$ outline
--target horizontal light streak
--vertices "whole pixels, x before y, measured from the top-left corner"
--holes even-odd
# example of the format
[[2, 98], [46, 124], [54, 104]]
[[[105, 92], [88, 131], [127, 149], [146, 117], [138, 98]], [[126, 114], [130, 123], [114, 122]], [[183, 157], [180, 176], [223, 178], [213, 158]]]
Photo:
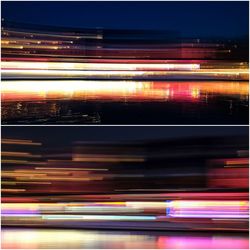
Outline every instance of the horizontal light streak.
[[96, 70], [100, 71], [105, 70], [117, 70], [115, 71], [124, 70], [132, 70], [130, 71], [139, 70], [193, 70], [201, 68], [199, 64], [188, 64], [190, 63], [183, 64], [179, 63], [173, 64], [167, 63], [161, 64], [157, 63], [151, 64], [147, 63], [141, 64], [129, 63], [131, 64], [107, 63], [73, 63], [67, 62], [69, 63], [63, 62], [7, 62], [5, 61], [1, 63], [2, 69], [26, 69], [55, 70], [53, 69], [60, 70], [92, 70], [96, 71]]
[[229, 218], [248, 218], [248, 205], [249, 205], [248, 201], [224, 201], [226, 200], [218, 201], [197, 201], [199, 200], [193, 201], [186, 201], [180, 200], [182, 201], [167, 201], [167, 209], [166, 211], [168, 216], [172, 218]]
[[43, 36], [48, 37], [58, 37], [62, 39], [67, 38], [78, 39], [82, 38], [97, 39], [101, 39], [103, 38], [101, 34], [81, 34], [71, 35], [69, 32], [66, 36], [66, 34], [55, 33], [49, 32], [41, 33], [37, 32], [21, 31], [5, 29], [4, 28], [3, 35], [7, 35], [7, 34], [15, 36], [20, 34], [23, 39], [23, 36], [29, 36], [30, 38]]
[[[57, 202], [45, 203], [41, 202], [19, 203], [2, 203], [2, 221], [3, 225], [44, 225], [44, 222], [47, 226], [58, 225], [62, 226], [66, 225], [71, 226], [78, 225], [83, 227], [89, 223], [101, 221], [103, 226], [113, 226], [117, 222], [141, 222], [142, 225], [138, 224], [137, 227], [142, 228], [150, 222], [152, 227], [158, 228], [157, 223], [161, 223], [159, 228], [168, 228], [178, 224], [182, 228], [190, 230], [194, 226], [203, 230], [210, 229], [217, 229], [218, 224], [214, 219], [224, 220], [223, 224], [221, 228], [229, 230], [240, 225], [242, 227], [237, 230], [246, 230], [248, 215], [248, 201], [234, 201], [226, 200], [216, 201], [192, 200], [188, 201], [178, 200], [172, 200], [167, 202], [163, 201], [131, 201], [117, 202], [113, 201], [107, 202]], [[21, 192], [21, 190], [16, 190], [16, 192]], [[188, 207], [191, 203], [192, 207]]]
[[104, 215], [42, 215], [42, 218], [46, 220], [101, 220], [120, 221], [141, 221], [154, 220], [157, 218], [154, 216], [118, 216], [112, 215], [114, 216]]
[[84, 168], [86, 167], [73, 168], [69, 167], [67, 168], [55, 167], [57, 168], [49, 167], [37, 167], [34, 169], [39, 170], [47, 170], [49, 171], [54, 170], [58, 170], [62, 171], [60, 170], [64, 171], [62, 170], [75, 171], [86, 171], [84, 170], [89, 171], [107, 171], [110, 169], [104, 168]]
[[156, 71], [150, 70], [146, 71], [142, 70], [133, 71], [117, 69], [119, 70], [85, 70], [87, 71], [81, 70], [61, 70], [29, 69], [31, 70], [23, 69], [2, 69], [3, 76], [7, 75], [20, 76], [49, 76], [78, 76], [106, 76], [110, 75], [125, 76], [151, 75], [202, 75], [200, 74], [207, 75], [237, 75], [244, 74], [248, 75], [249, 72], [248, 69], [204, 69], [193, 71], [163, 71], [165, 72], [154, 70]]
[[194, 213], [185, 213], [177, 214], [173, 216], [171, 214], [171, 217], [182, 218], [213, 218], [225, 218], [223, 219], [230, 218], [248, 218], [250, 217], [246, 214], [230, 214], [228, 215], [222, 212], [222, 214], [213, 214], [207, 213], [209, 214], [202, 213], [204, 214], [197, 214], [196, 212]]
[[14, 152], [6, 151], [2, 151], [1, 154], [3, 156], [12, 156], [23, 157], [34, 158], [38, 158], [42, 156], [40, 155], [36, 155], [26, 152]]
[[[73, 41], [69, 41], [63, 40], [64, 41], [52, 40], [37, 39], [17, 38], [4, 38], [1, 40], [1, 44], [62, 44], [66, 43], [69, 44], [73, 44]], [[21, 61], [20, 59], [17, 61]]]
[[139, 70], [135, 71], [123, 70], [45, 70], [23, 69], [2, 69], [2, 78], [5, 79], [55, 79], [70, 78], [97, 79], [107, 80], [111, 79], [115, 80], [119, 79], [123, 80], [130, 79], [170, 79], [189, 80], [193, 79], [202, 80], [216, 80], [220, 79], [227, 80], [248, 80], [249, 74], [248, 69], [207, 69], [187, 71], [179, 70], [180, 71], [168, 70], [164, 70], [160, 71], [154, 70]]
[[9, 81], [5, 82], [2, 86], [2, 92], [11, 92], [15, 91], [22, 92], [40, 92], [47, 91], [45, 92], [52, 91], [58, 92], [91, 91], [108, 91], [112, 92], [119, 91], [134, 91], [139, 88], [143, 88], [143, 84], [141, 82], [137, 82], [119, 81], [120, 82], [107, 81], [103, 82], [99, 81], [64, 81]]
[[171, 100], [188, 100], [192, 101], [201, 100], [211, 94], [222, 95], [240, 95], [240, 98], [247, 100], [249, 89], [248, 82], [213, 82], [167, 82], [117, 81], [99, 81], [77, 80], [62, 80], [53, 81], [33, 80], [27, 81], [21, 80], [19, 81], [2, 81], [1, 92], [3, 102], [39, 100], [58, 100], [62, 99], [77, 100], [102, 100], [109, 101], [107, 100], [127, 101], [143, 101], [160, 100], [164, 101]]
[[39, 146], [43, 144], [39, 142], [34, 142], [30, 140], [25, 140], [9, 139], [2, 139], [1, 142], [3, 144], [10, 144], [25, 145], [30, 145]]
[[238, 206], [236, 207], [247, 206], [248, 204], [248, 202], [246, 201], [172, 201], [171, 203], [172, 207], [197, 207], [220, 206]]
[[98, 155], [94, 156], [82, 156], [78, 155], [80, 156], [74, 156], [72, 160], [72, 161], [77, 162], [143, 162], [145, 161], [144, 158], [134, 157], [130, 156], [132, 157], [115, 156], [111, 157]]

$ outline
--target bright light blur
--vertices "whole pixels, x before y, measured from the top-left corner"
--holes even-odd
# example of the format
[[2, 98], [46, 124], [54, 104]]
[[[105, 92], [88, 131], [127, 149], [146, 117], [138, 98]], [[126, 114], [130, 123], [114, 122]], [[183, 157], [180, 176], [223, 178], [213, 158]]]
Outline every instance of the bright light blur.
[[140, 70], [136, 71], [123, 70], [125, 71], [117, 70], [109, 70], [105, 71], [89, 70], [84, 71], [70, 70], [46, 70], [42, 69], [40, 70], [14, 69], [10, 70], [2, 69], [1, 71], [3, 79], [59, 79], [70, 78], [99, 79], [136, 79], [147, 80], [154, 79], [165, 80], [163, 79], [170, 80], [211, 80], [213, 79], [218, 80], [248, 80], [248, 76], [249, 70], [247, 69], [203, 69], [196, 71], [188, 72], [190, 71], [163, 71], [165, 72], [157, 71], [144, 71]]
[[48, 100], [58, 100], [67, 98], [71, 100], [110, 100], [123, 101], [125, 97], [127, 101], [142, 101], [163, 100], [161, 101], [175, 100], [179, 101], [186, 100], [192, 101], [205, 99], [209, 95], [240, 96], [238, 97], [246, 101], [249, 91], [249, 86], [247, 82], [203, 82], [188, 82], [184, 83], [180, 82], [152, 82], [130, 81], [87, 81], [81, 80], [47, 81], [35, 80], [25, 81], [2, 81], [2, 100], [5, 102], [15, 101]]
[[162, 64], [136, 64], [132, 63], [128, 64], [102, 63], [67, 63], [55, 62], [57, 63], [51, 62], [1, 62], [2, 69], [26, 69], [55, 70], [53, 69], [60, 70], [95, 70], [93, 71], [100, 70], [134, 70], [172, 70], [192, 70], [201, 68], [199, 64], [168, 64], [170, 63]]
[[54, 247], [62, 249], [68, 248], [69, 249], [79, 249], [83, 246], [86, 248], [98, 249], [104, 246], [108, 249], [148, 249], [146, 248], [155, 249], [217, 249], [248, 249], [248, 239], [243, 236], [238, 236], [221, 234], [213, 235], [209, 234], [195, 236], [197, 235], [185, 233], [181, 234], [171, 232], [171, 233], [159, 231], [152, 235], [146, 233], [148, 232], [139, 233], [137, 232], [117, 231], [79, 230], [70, 230], [66, 229], [62, 230], [34, 229], [2, 229], [2, 236], [4, 240], [2, 243], [2, 248], [7, 249], [19, 248], [22, 249], [37, 249], [44, 248], [48, 249]]
[[[116, 29], [56, 27], [10, 21], [3, 18], [1, 30], [1, 124], [21, 125], [40, 124], [50, 125], [104, 124], [121, 126], [80, 126], [2, 127], [1, 156], [1, 201], [2, 249], [205, 249], [249, 249], [249, 142], [246, 127], [239, 126], [220, 128], [206, 125], [249, 125], [249, 46], [247, 37], [222, 38], [184, 37], [185, 31], [168, 30], [135, 30]], [[207, 126], [185, 127], [193, 124]], [[144, 125], [171, 125], [161, 127]], [[169, 127], [176, 124], [185, 126]]]
[[174, 230], [239, 231], [245, 233], [248, 229], [249, 206], [248, 197], [248, 160], [247, 138], [239, 137], [196, 137], [168, 140], [117, 142], [110, 143], [103, 141], [88, 142], [80, 141], [72, 142], [72, 146], [57, 145], [52, 148], [47, 146], [49, 141], [53, 140], [53, 136], [49, 135], [46, 143], [34, 140], [15, 138], [2, 138], [2, 225], [7, 226], [25, 226], [54, 227], [120, 229], [131, 228], [129, 229]]
[[94, 29], [73, 29], [65, 27], [51, 27], [14, 23], [2, 20], [2, 27], [1, 53], [2, 101], [2, 124], [216, 124], [248, 124], [248, 94], [249, 66], [245, 41], [241, 39], [232, 40], [220, 39], [186, 38], [178, 35], [178, 31], [122, 30], [109, 30], [92, 27]]

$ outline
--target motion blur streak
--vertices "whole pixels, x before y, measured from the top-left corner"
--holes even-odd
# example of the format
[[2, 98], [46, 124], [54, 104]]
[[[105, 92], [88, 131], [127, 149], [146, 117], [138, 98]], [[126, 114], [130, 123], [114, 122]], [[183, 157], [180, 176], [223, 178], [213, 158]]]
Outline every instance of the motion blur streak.
[[[204, 218], [248, 218], [248, 201], [170, 201], [166, 202], [168, 203], [158, 202], [131, 202], [119, 203], [111, 202], [107, 204], [105, 202], [93, 203], [66, 203], [62, 204], [58, 203], [57, 204], [43, 203], [4, 203], [2, 207], [2, 212], [3, 220], [8, 219], [23, 217], [36, 214], [41, 220], [81, 220], [85, 221], [90, 220], [96, 221], [101, 220], [109, 220], [132, 221], [141, 220], [145, 221], [152, 220], [159, 220], [171, 217]], [[148, 212], [153, 209], [157, 213], [161, 213], [162, 209], [166, 209], [167, 213], [166, 216], [152, 216], [148, 215], [144, 216], [110, 215], [106, 215], [107, 214], [132, 213], [143, 214], [147, 214], [147, 208]], [[105, 215], [86, 215], [85, 213], [90, 214], [95, 213], [105, 214]], [[50, 212], [52, 214], [45, 215]], [[83, 213], [80, 216], [79, 213]]]
[[64, 249], [67, 247], [69, 249], [80, 249], [84, 247], [86, 249], [90, 248], [95, 249], [105, 248], [110, 249], [191, 249], [248, 249], [248, 239], [247, 235], [242, 236], [238, 235], [232, 235], [223, 233], [219, 234], [212, 234], [206, 233], [202, 235], [198, 233], [186, 233], [182, 232], [182, 234], [170, 232], [140, 232], [136, 231], [132, 232], [106, 231], [71, 230], [63, 229], [65, 230], [33, 229], [2, 229], [2, 236], [4, 240], [2, 244], [2, 248], [7, 249], [13, 249], [17, 248], [22, 249], [38, 249], [43, 248], [47, 249], [51, 248]]
[[164, 80], [168, 79], [185, 80], [195, 79], [226, 80], [248, 80], [249, 76], [247, 60], [243, 52], [246, 46], [243, 41], [239, 40], [234, 41], [209, 39], [194, 39], [180, 38], [178, 32], [165, 31], [119, 30], [86, 29], [78, 30], [68, 28], [46, 27], [39, 25], [27, 25], [3, 21], [2, 34], [2, 79], [48, 79], [77, 78], [110, 80], [111, 79], [145, 79], [153, 80], [158, 79]]
[[167, 208], [167, 213], [170, 208], [169, 217], [177, 217], [198, 218], [248, 218], [248, 202], [244, 201], [222, 201], [224, 202], [218, 201], [172, 201]]
[[163, 71], [165, 72], [157, 71], [133, 71], [123, 70], [125, 71], [118, 70], [114, 71], [110, 70], [104, 71], [89, 70], [83, 71], [69, 70], [65, 71], [57, 70], [29, 70], [25, 69], [23, 70], [15, 69], [11, 70], [1, 69], [3, 79], [64, 79], [71, 78], [100, 79], [140, 79], [150, 79], [148, 80], [156, 79], [165, 80], [163, 79], [186, 80], [190, 79], [193, 80], [195, 79], [200, 80], [209, 80], [213, 79], [220, 80], [248, 80], [249, 69], [238, 69], [240, 70], [230, 69], [226, 70], [222, 69], [207, 69], [196, 71], [191, 72], [187, 71]]
[[100, 63], [66, 63], [56, 62], [58, 63], [50, 62], [38, 62], [40, 63], [34, 62], [2, 62], [2, 69], [45, 69], [49, 70], [54, 69], [59, 70], [57, 69], [64, 70], [171, 70], [169, 69], [176, 70], [186, 70], [199, 69], [201, 65], [197, 64], [167, 64], [169, 63], [163, 64], [122, 64]]
[[202, 100], [206, 95], [210, 94], [239, 96], [243, 100], [247, 99], [249, 91], [249, 84], [246, 82], [227, 82], [225, 87], [225, 82], [189, 82], [185, 83], [177, 82], [146, 82], [124, 81], [80, 81], [67, 80], [61, 81], [49, 81], [35, 80], [25, 81], [2, 81], [2, 100], [5, 102], [15, 101], [50, 100], [58, 100], [67, 98], [73, 100], [114, 100], [118, 101], [126, 98], [126, 102], [131, 101], [145, 101], [160, 100], [164, 101], [171, 100]]
[[42, 144], [38, 142], [34, 142], [30, 140], [23, 140], [13, 139], [15, 140], [11, 139], [2, 139], [1, 142], [3, 144], [13, 144], [28, 145], [35, 145], [37, 146], [42, 145]]
[[248, 43], [244, 38], [230, 39], [200, 38], [186, 38], [177, 31], [153, 30], [115, 30], [96, 28], [74, 28], [46, 26], [34, 24], [18, 23], [2, 20], [2, 41], [1, 73], [2, 79], [2, 124], [180, 124], [248, 124], [248, 82], [249, 78]]
[[[52, 148], [41, 142], [35, 140], [3, 139], [2, 148], [2, 226], [29, 226], [59, 228], [84, 228], [157, 230], [214, 231], [221, 231], [246, 232], [248, 228], [249, 205], [248, 200], [248, 142], [246, 137], [191, 137], [181, 139], [140, 141], [94, 142], [74, 141], [71, 146], [67, 147], [57, 145]], [[48, 137], [49, 142], [54, 137]]]

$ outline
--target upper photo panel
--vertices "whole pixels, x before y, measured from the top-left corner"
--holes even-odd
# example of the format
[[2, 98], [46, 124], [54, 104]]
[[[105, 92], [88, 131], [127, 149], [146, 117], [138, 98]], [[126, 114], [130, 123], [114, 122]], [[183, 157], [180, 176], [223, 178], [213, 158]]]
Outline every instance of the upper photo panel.
[[43, 124], [79, 125], [84, 124], [137, 124], [167, 125], [220, 124], [249, 124], [249, 2], [243, 2], [133, 2], [79, 2], [69, 1], [19, 2], [1, 2], [2, 15], [1, 30], [1, 80], [1, 111], [2, 124]]

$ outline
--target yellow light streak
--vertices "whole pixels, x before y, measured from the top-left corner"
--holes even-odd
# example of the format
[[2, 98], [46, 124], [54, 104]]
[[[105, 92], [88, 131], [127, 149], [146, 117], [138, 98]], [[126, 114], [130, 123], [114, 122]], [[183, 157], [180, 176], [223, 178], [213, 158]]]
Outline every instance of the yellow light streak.
[[128, 63], [130, 64], [114, 63], [75, 63], [53, 62], [24, 62], [18, 61], [20, 62], [1, 62], [2, 69], [39, 69], [41, 70], [46, 69], [55, 70], [53, 69], [59, 70], [57, 69], [64, 70], [118, 70], [116, 71], [123, 70], [181, 70], [193, 70], [201, 68], [199, 64], [179, 64], [181, 63], [173, 64], [166, 63], [158, 64], [160, 63], [152, 64], [147, 64], [149, 63], [142, 64]]
[[72, 78], [80, 77], [97, 78], [107, 79], [110, 77], [121, 78], [146, 77], [169, 77], [174, 79], [190, 77], [209, 77], [215, 79], [219, 78], [233, 79], [248, 80], [249, 73], [248, 69], [205, 69], [189, 71], [133, 71], [123, 70], [125, 71], [117, 70], [102, 70], [98, 71], [94, 70], [85, 71], [81, 70], [38, 70], [6, 69], [2, 69], [2, 77], [7, 79], [10, 78], [34, 78], [32, 79], [43, 78]]

